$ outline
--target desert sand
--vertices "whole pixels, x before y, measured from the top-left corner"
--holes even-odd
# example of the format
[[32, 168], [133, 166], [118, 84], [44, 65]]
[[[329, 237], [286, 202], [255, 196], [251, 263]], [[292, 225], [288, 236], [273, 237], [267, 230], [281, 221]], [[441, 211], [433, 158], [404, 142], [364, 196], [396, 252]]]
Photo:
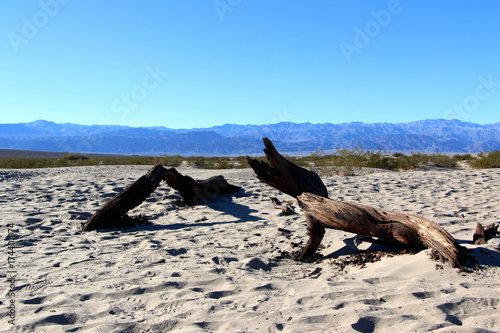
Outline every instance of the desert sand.
[[[181, 203], [179, 195], [164, 183], [140, 206], [129, 215], [144, 215], [152, 224], [121, 230], [81, 231], [80, 226], [103, 204], [149, 170], [150, 166], [96, 166], [33, 170], [0, 170], [0, 218], [2, 225], [2, 248], [1, 331], [23, 332], [407, 332], [500, 332], [500, 240], [497, 236], [484, 245], [472, 245], [472, 235], [477, 222], [487, 225], [500, 222], [500, 170], [432, 169], [407, 172], [392, 172], [379, 170], [360, 176], [323, 178], [332, 199], [357, 202], [380, 208], [416, 213], [442, 226], [467, 248], [479, 265], [469, 264], [467, 273], [430, 259], [428, 250], [419, 253], [384, 257], [379, 261], [362, 266], [344, 265], [355, 252], [378, 247], [361, 241], [354, 234], [328, 229], [319, 252], [325, 257], [313, 263], [303, 263], [281, 257], [282, 251], [297, 251], [307, 240], [304, 215], [295, 204], [296, 214], [285, 216], [273, 207], [269, 197], [275, 196], [282, 200], [292, 199], [258, 180], [251, 169], [235, 170], [202, 170], [194, 168], [178, 168], [180, 172], [199, 180], [221, 174], [232, 184], [241, 186], [243, 190], [233, 195], [214, 197], [206, 204], [188, 207]], [[11, 237], [15, 242], [14, 253], [8, 253]]]

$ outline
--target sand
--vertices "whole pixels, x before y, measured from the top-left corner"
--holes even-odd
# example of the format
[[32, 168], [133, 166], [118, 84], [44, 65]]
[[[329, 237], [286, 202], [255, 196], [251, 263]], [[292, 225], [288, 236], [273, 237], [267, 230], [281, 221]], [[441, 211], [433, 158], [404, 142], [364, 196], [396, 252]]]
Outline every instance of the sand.
[[[244, 190], [234, 195], [216, 197], [203, 206], [187, 207], [180, 202], [177, 192], [163, 183], [143, 204], [132, 211], [131, 215], [144, 215], [153, 224], [120, 230], [82, 232], [79, 227], [104, 203], [149, 170], [149, 166], [96, 166], [33, 170], [0, 170], [0, 206], [2, 229], [2, 277], [0, 330], [5, 331], [30, 332], [420, 332], [500, 332], [500, 238], [494, 237], [487, 245], [475, 246], [470, 243], [477, 222], [487, 225], [500, 222], [500, 170], [436, 169], [405, 172], [376, 171], [362, 176], [323, 178], [332, 198], [361, 203], [381, 208], [416, 213], [441, 225], [469, 250], [480, 266], [469, 265], [470, 273], [460, 272], [449, 265], [431, 260], [428, 250], [412, 255], [408, 254], [388, 257], [362, 267], [342, 264], [360, 249], [373, 249], [377, 246], [361, 242], [355, 235], [328, 229], [319, 252], [325, 257], [314, 263], [303, 263], [280, 258], [282, 251], [297, 251], [307, 240], [304, 215], [295, 204], [296, 214], [284, 216], [271, 204], [270, 195], [286, 201], [291, 198], [258, 181], [251, 170], [201, 170], [193, 168], [178, 168], [180, 172], [198, 179], [221, 174], [232, 184], [242, 186]], [[9, 235], [15, 239], [15, 261], [9, 260]]]

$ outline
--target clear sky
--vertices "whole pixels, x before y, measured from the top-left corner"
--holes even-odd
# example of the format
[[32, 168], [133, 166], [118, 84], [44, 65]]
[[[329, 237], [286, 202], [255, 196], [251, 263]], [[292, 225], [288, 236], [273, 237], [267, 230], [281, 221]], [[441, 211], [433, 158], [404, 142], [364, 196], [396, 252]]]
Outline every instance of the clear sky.
[[255, 0], [162, 1], [98, 0], [1, 0], [0, 5], [0, 123], [16, 123], [44, 119], [60, 123], [67, 122], [83, 124], [117, 124], [135, 126], [164, 126], [172, 128], [206, 127], [228, 123], [245, 124], [268, 124], [284, 121], [322, 123], [365, 122], [405, 122], [424, 119], [451, 118], [484, 124], [500, 121], [500, 1], [403, 0], [399, 1]]

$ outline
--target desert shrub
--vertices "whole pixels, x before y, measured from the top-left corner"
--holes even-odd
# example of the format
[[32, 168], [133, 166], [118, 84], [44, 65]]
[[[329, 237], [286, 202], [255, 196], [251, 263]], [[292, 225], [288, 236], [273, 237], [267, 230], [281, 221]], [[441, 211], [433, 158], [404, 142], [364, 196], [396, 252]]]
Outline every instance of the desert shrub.
[[453, 156], [453, 160], [454, 159], [457, 161], [469, 161], [477, 158], [475, 157], [470, 154], [457, 154]]
[[441, 167], [449, 168], [453, 168], [457, 167], [457, 162], [452, 156], [443, 154], [434, 154], [430, 155], [429, 163]]
[[302, 158], [300, 166], [307, 167], [307, 164], [312, 165], [314, 170], [318, 172], [321, 176], [328, 176], [341, 175], [346, 176], [359, 175], [363, 167], [375, 168], [391, 170], [410, 170], [426, 165], [434, 165], [442, 167], [457, 167], [457, 162], [453, 157], [442, 154], [432, 154], [414, 153], [407, 155], [400, 153], [389, 155], [379, 149], [376, 151], [366, 151], [359, 147], [351, 150], [347, 149], [337, 149], [333, 155], [324, 155], [322, 150], [316, 151], [306, 158]]
[[497, 150], [492, 152], [484, 154], [479, 154], [477, 159], [471, 160], [470, 159], [469, 163], [473, 168], [483, 169], [488, 168], [500, 168], [500, 150]]
[[73, 161], [82, 160], [86, 160], [91, 159], [87, 156], [75, 153], [68, 153], [62, 157], [62, 159], [67, 160]]
[[418, 155], [413, 154], [409, 155], [402, 154], [395, 157], [390, 165], [391, 166], [390, 170], [409, 170], [417, 168], [419, 166], [420, 156]]
[[245, 156], [237, 156], [239, 157], [235, 157], [231, 160], [233, 160], [234, 168], [248, 168], [249, 166]]
[[50, 167], [47, 163], [46, 159], [38, 158], [28, 158], [8, 157], [0, 158], [0, 168], [22, 169], [27, 168], [39, 168]]
[[[358, 147], [353, 149], [341, 149], [337, 148], [333, 154], [325, 154], [323, 150], [318, 150], [307, 156], [298, 157], [292, 156], [284, 156], [290, 161], [302, 167], [316, 171], [321, 176], [332, 176], [339, 175], [350, 176], [360, 174], [363, 167], [378, 168], [392, 170], [411, 170], [420, 166], [432, 164], [444, 167], [456, 167], [458, 160], [468, 160], [472, 166], [478, 168], [499, 167], [500, 151], [480, 155], [477, 159], [471, 158], [470, 154], [450, 156], [442, 154], [433, 154], [413, 153], [409, 155], [398, 153], [390, 155], [380, 150], [374, 151], [367, 151]], [[152, 156], [90, 157], [79, 154], [68, 154], [60, 158], [18, 158], [12, 157], [0, 158], [0, 168], [38, 168], [61, 167], [96, 165], [155, 165], [160, 163], [168, 167], [179, 167], [184, 160], [188, 165], [206, 169], [222, 169], [245, 168], [249, 166], [244, 156], [232, 157], [207, 157], [197, 156], [185, 157], [178, 155], [171, 156], [165, 155], [157, 157]], [[260, 161], [268, 161], [264, 156], [254, 158]]]
[[377, 152], [366, 152], [367, 160], [366, 165], [367, 167], [394, 170], [399, 168], [398, 162], [398, 158], [403, 156], [398, 154], [396, 156], [392, 155], [392, 157], [385, 154], [379, 149]]
[[358, 147], [351, 150], [337, 148], [334, 154], [329, 155], [325, 155], [323, 150], [318, 150], [310, 155], [308, 158], [301, 160], [301, 166], [307, 167], [307, 165], [311, 165], [319, 174], [321, 176], [333, 176], [337, 175], [348, 176], [359, 175], [366, 159], [366, 153], [360, 148]]
[[405, 170], [409, 170], [417, 168], [421, 166], [430, 165], [435, 165], [441, 167], [453, 168], [457, 166], [456, 160], [454, 160], [451, 156], [443, 154], [430, 154], [416, 153], [412, 153], [410, 156], [402, 155], [397, 158], [397, 163], [398, 169]]
[[249, 166], [244, 156], [232, 157], [211, 157], [197, 156], [183, 157], [179, 155], [170, 156], [165, 155], [158, 158], [159, 163], [161, 163], [166, 166], [173, 167], [178, 167], [184, 162], [189, 166], [206, 169], [222, 169], [245, 168]]
[[173, 167], [179, 167], [185, 158], [177, 154], [178, 155], [171, 156], [167, 155], [163, 155], [159, 157], [159, 163], [160, 163], [166, 166]]

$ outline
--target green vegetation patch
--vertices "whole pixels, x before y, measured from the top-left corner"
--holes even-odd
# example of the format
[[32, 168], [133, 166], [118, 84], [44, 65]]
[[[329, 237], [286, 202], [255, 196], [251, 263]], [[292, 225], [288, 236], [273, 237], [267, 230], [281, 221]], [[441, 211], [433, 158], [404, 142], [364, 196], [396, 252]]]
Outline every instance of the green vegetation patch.
[[433, 165], [441, 167], [452, 168], [457, 167], [457, 159], [451, 156], [437, 153], [433, 154], [414, 153], [407, 155], [400, 153], [395, 153], [390, 155], [380, 150], [376, 151], [363, 150], [359, 147], [351, 150], [347, 149], [337, 149], [334, 154], [325, 155], [323, 150], [319, 150], [306, 157], [296, 158], [290, 159], [295, 163], [304, 167], [312, 168], [322, 176], [332, 176], [336, 175], [347, 176], [360, 175], [362, 168], [376, 168], [390, 170], [409, 170], [428, 165]]
[[474, 159], [468, 161], [470, 165], [474, 168], [480, 169], [493, 168], [500, 168], [500, 152], [499, 150], [488, 153], [482, 153], [478, 155], [478, 158]]
[[10, 157], [0, 158], [0, 168], [20, 169], [33, 168], [71, 167], [76, 166], [109, 165], [155, 165], [160, 163], [166, 166], [173, 167], [197, 167], [207, 169], [220, 169], [243, 168], [248, 167], [245, 157], [183, 157], [178, 155], [172, 156], [161, 156], [157, 157], [151, 156], [135, 156], [113, 157], [91, 157], [80, 154], [72, 154], [67, 154], [60, 158], [32, 158]]
[[[457, 155], [413, 153], [407, 155], [400, 153], [389, 154], [380, 150], [376, 151], [363, 150], [359, 147], [354, 149], [338, 149], [332, 154], [325, 154], [323, 150], [318, 150], [307, 156], [301, 157], [285, 156], [291, 161], [302, 167], [316, 171], [321, 176], [333, 176], [338, 175], [345, 176], [360, 175], [362, 168], [375, 168], [391, 170], [409, 170], [428, 165], [434, 165], [439, 167], [454, 168], [458, 166], [458, 162], [464, 163], [464, 161], [474, 168], [500, 168], [500, 151], [480, 154], [476, 157], [469, 154]], [[197, 156], [185, 157], [178, 155], [170, 156], [166, 155], [156, 157], [152, 156], [92, 157], [81, 154], [69, 153], [59, 158], [30, 158], [10, 157], [0, 158], [0, 168], [20, 169], [25, 168], [44, 168], [101, 165], [155, 165], [159, 163], [169, 167], [196, 167], [206, 169], [236, 169], [249, 167], [244, 156], [232, 157], [209, 157]], [[257, 160], [265, 160], [265, 157], [258, 157]]]

